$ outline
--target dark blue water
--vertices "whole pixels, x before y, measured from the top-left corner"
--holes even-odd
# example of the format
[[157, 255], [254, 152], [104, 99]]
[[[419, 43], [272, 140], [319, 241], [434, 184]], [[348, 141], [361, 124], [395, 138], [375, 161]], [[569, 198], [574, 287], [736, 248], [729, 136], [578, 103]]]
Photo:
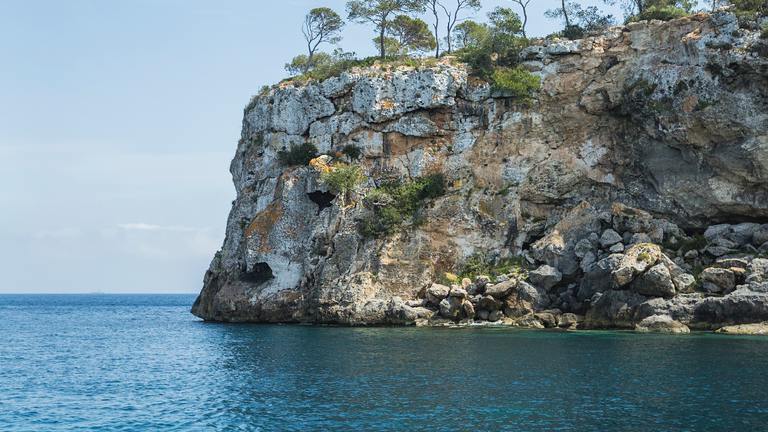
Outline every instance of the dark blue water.
[[13, 296], [0, 296], [0, 431], [127, 430], [492, 430], [553, 431], [768, 430], [768, 338], [706, 335], [666, 336], [608, 332], [570, 333], [490, 329], [342, 328], [295, 326], [205, 324], [187, 313], [194, 296]]

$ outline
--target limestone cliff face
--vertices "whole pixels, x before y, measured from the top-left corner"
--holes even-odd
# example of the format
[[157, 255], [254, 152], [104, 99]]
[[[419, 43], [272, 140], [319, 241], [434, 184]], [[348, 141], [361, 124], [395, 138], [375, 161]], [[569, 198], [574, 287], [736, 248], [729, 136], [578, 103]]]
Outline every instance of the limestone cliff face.
[[[429, 285], [476, 253], [502, 257], [524, 254], [533, 265], [549, 264], [562, 275], [560, 285], [576, 284], [590, 269], [579, 262], [569, 265], [563, 251], [591, 232], [600, 233], [618, 204], [646, 212], [681, 229], [662, 229], [658, 243], [699, 232], [718, 222], [768, 221], [768, 58], [758, 32], [739, 29], [733, 14], [721, 13], [663, 22], [642, 22], [612, 29], [597, 37], [532, 46], [523, 53], [525, 67], [542, 77], [542, 87], [530, 106], [491, 91], [489, 85], [470, 76], [464, 66], [446, 61], [433, 67], [388, 69], [384, 66], [353, 71], [325, 81], [302, 86], [285, 84], [255, 98], [245, 111], [242, 134], [231, 168], [237, 195], [229, 217], [225, 243], [212, 262], [192, 312], [206, 320], [370, 324], [403, 322], [402, 311], [394, 303], [425, 298]], [[408, 225], [387, 238], [369, 239], [359, 235], [358, 220], [367, 213], [362, 198], [383, 176], [409, 178], [437, 172], [445, 175], [447, 194], [428, 202], [419, 226]], [[309, 141], [325, 154], [353, 144], [362, 150], [360, 164], [368, 179], [345, 202], [329, 193], [313, 166], [283, 167], [277, 159], [277, 152]], [[596, 226], [570, 239], [561, 237], [559, 249], [540, 243], [560, 232], [574, 210], [587, 208], [596, 215]]]

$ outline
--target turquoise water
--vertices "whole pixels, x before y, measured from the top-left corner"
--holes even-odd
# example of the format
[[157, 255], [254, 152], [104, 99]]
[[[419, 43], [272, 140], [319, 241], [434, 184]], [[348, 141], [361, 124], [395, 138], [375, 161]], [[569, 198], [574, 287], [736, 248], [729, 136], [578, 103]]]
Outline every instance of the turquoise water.
[[206, 324], [187, 313], [195, 296], [28, 296], [0, 295], [0, 431], [105, 430], [491, 430], [550, 431], [768, 430], [768, 338], [707, 335], [667, 336], [611, 332], [566, 333], [492, 329], [341, 328], [299, 326]]

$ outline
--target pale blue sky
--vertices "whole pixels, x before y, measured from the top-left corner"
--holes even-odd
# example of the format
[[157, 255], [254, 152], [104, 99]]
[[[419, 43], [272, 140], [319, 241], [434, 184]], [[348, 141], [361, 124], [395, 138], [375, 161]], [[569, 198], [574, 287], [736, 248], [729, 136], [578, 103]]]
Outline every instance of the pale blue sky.
[[[226, 217], [235, 194], [227, 168], [239, 137], [243, 107], [262, 85], [284, 78], [283, 65], [304, 48], [300, 27], [304, 14], [310, 7], [329, 6], [343, 13], [344, 0], [316, 1], [288, 0], [276, 3], [253, 0], [0, 0], [0, 271], [0, 292], [197, 292], [209, 261], [222, 242]], [[351, 23], [340, 46], [361, 55], [374, 55], [370, 28]], [[556, 0], [533, 0], [528, 34], [541, 35], [557, 30], [559, 24], [543, 18], [543, 10], [556, 6]], [[486, 11], [498, 5], [513, 6], [509, 0], [483, 1]]]

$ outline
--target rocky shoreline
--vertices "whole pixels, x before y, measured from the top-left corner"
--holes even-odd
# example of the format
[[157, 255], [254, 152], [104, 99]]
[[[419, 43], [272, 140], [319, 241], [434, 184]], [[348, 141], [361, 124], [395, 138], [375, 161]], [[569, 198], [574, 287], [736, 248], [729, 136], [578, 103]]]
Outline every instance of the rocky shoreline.
[[[717, 12], [668, 21], [637, 22], [577, 41], [546, 40], [523, 50], [520, 64], [541, 79], [541, 87], [532, 101], [521, 101], [497, 91], [450, 58], [420, 66], [378, 65], [347, 71], [321, 82], [283, 82], [255, 97], [245, 108], [241, 138], [230, 168], [237, 193], [229, 218], [224, 245], [213, 259], [192, 312], [207, 321], [338, 324], [345, 325], [454, 325], [458, 323], [494, 323], [540, 328], [605, 328], [675, 332], [722, 329], [726, 333], [756, 331], [768, 318], [768, 94], [768, 44], [755, 28], [742, 28], [733, 13]], [[327, 173], [346, 168], [356, 180], [341, 192], [328, 182]], [[311, 152], [309, 163], [285, 156]]]
[[601, 212], [585, 204], [574, 209], [555, 228], [556, 234], [542, 238], [522, 253], [532, 270], [512, 273], [498, 277], [479, 276], [473, 281], [466, 278], [451, 286], [434, 283], [426, 289], [422, 298], [408, 301], [393, 299], [387, 312], [393, 323], [424, 325], [449, 325], [455, 323], [494, 322], [505, 325], [533, 328], [600, 329], [631, 329], [643, 332], [688, 333], [692, 330], [717, 330], [723, 333], [764, 334], [765, 326], [757, 325], [768, 319], [768, 259], [760, 258], [768, 248], [768, 225], [753, 223], [711, 225], [701, 236], [689, 237], [675, 224], [667, 220], [654, 218], [648, 213], [617, 204], [609, 211]]

